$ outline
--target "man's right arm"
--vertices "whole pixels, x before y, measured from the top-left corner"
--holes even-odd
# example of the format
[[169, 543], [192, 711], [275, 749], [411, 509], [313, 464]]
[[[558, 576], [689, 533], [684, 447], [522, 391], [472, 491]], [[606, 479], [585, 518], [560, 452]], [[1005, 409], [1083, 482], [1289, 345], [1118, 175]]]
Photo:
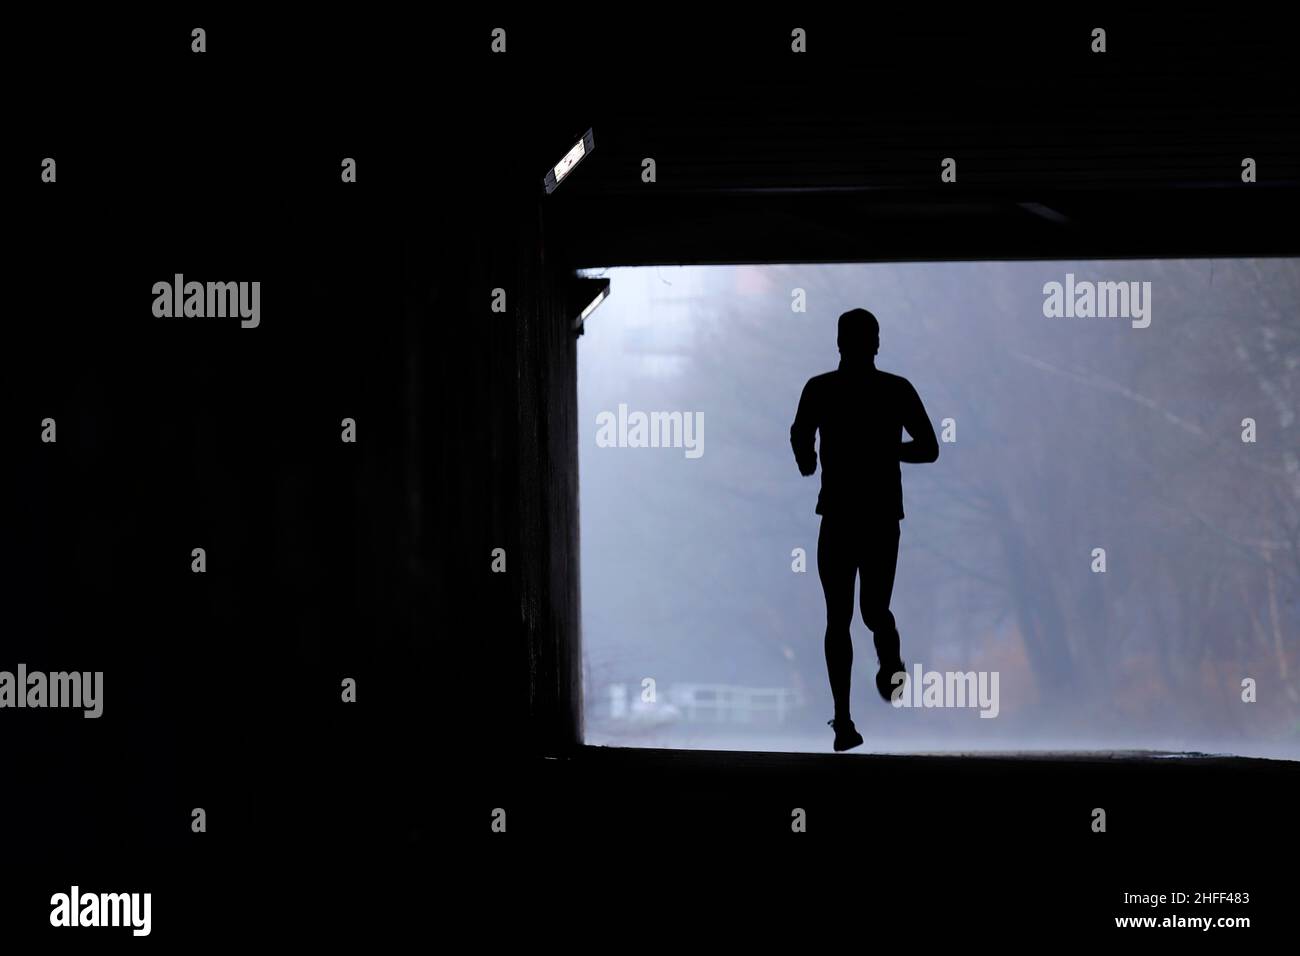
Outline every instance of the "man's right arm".
[[817, 414], [812, 379], [803, 388], [795, 419], [791, 427], [790, 438], [793, 451], [801, 474], [805, 476], [811, 476], [816, 472], [817, 458], [815, 447], [815, 436], [817, 428]]
[[902, 425], [912, 440], [901, 442], [899, 448], [899, 458], [901, 462], [918, 463], [930, 463], [937, 460], [939, 453], [938, 442], [928, 415], [916, 390], [910, 383], [904, 382], [903, 403]]

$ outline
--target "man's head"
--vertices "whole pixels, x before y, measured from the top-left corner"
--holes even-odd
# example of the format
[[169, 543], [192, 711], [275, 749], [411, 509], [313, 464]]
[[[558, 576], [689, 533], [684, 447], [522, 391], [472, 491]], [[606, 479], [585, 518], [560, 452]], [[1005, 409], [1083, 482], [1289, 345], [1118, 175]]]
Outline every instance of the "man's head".
[[878, 354], [879, 344], [879, 324], [872, 312], [859, 308], [843, 313], [838, 319], [838, 346], [842, 356], [850, 358], [869, 358]]

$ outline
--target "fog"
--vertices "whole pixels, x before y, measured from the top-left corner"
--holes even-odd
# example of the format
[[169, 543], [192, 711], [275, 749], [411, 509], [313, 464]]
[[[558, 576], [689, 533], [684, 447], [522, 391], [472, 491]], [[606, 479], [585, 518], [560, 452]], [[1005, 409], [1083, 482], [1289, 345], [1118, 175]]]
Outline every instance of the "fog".
[[[1193, 751], [1300, 759], [1300, 459], [1300, 260], [1194, 260], [653, 267], [589, 271], [611, 279], [610, 297], [591, 314], [579, 342], [581, 583], [586, 741], [591, 744], [821, 752], [830, 750], [832, 706], [823, 653], [825, 612], [816, 564], [819, 476], [800, 477], [788, 437], [805, 381], [837, 366], [836, 320], [848, 308], [868, 308], [882, 325], [877, 367], [912, 381], [941, 440], [937, 463], [901, 465], [905, 511], [892, 606], [909, 670], [998, 676], [996, 716], [977, 706], [891, 706], [875, 694], [872, 637], [856, 617], [853, 711], [867, 753], [1061, 749]], [[1135, 282], [1146, 317], [1056, 316], [1044, 287], [1053, 281], [1072, 291], [1094, 282]], [[637, 412], [681, 412], [678, 447], [630, 447], [628, 417]]]

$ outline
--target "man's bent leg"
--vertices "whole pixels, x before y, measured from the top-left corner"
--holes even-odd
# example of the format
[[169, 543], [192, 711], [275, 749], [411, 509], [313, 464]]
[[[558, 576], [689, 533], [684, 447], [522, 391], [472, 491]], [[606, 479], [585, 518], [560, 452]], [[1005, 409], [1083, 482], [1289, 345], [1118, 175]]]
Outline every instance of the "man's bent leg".
[[856, 552], [850, 531], [831, 518], [823, 517], [818, 538], [817, 555], [818, 572], [825, 598], [827, 621], [825, 636], [825, 655], [837, 721], [850, 719], [850, 694], [853, 653], [850, 631], [853, 614], [854, 583], [857, 569]]
[[893, 689], [892, 676], [901, 666], [900, 638], [890, 607], [896, 571], [900, 533], [898, 521], [889, 521], [867, 527], [862, 530], [859, 546], [861, 583], [860, 608], [864, 622], [871, 631], [880, 667], [877, 677], [877, 689], [881, 696], [888, 700]]

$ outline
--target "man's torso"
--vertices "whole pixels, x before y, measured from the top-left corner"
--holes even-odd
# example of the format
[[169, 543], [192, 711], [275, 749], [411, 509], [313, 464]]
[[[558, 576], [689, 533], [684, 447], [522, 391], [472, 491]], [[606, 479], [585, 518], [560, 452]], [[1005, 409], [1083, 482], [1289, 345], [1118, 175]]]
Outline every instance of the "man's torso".
[[839, 369], [814, 378], [822, 483], [816, 513], [835, 517], [903, 519], [901, 476], [899, 453], [909, 386], [904, 378], [869, 367], [865, 369]]

